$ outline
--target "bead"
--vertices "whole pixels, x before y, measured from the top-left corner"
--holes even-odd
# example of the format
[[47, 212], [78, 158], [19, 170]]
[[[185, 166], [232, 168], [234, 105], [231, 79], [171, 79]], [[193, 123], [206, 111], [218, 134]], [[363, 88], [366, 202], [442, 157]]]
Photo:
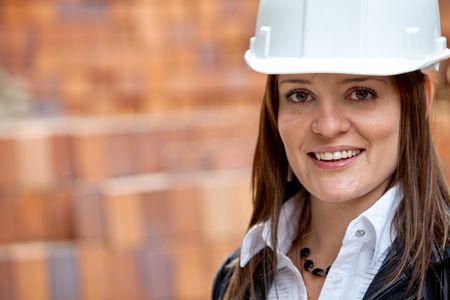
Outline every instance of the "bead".
[[312, 275], [317, 276], [326, 276], [328, 273], [330, 269], [331, 265], [324, 271], [323, 269], [319, 268], [314, 268], [314, 263], [311, 259], [307, 259], [307, 258], [310, 254], [310, 249], [307, 247], [301, 249], [300, 254], [301, 259], [304, 261], [303, 268], [307, 271], [312, 273]]
[[310, 249], [306, 247], [302, 249], [301, 248], [300, 254], [301, 258], [305, 258], [309, 256], [310, 254]]
[[304, 264], [304, 268], [305, 270], [310, 271], [314, 268], [314, 264], [312, 260], [306, 260]]
[[321, 276], [325, 274], [324, 270], [320, 268], [316, 268], [312, 270], [312, 274], [316, 276]]

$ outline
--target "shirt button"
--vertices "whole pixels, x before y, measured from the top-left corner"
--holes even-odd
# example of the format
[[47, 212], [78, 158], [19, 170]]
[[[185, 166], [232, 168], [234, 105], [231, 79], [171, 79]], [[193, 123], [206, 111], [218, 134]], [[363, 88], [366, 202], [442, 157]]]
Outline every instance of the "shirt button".
[[340, 284], [343, 280], [343, 279], [342, 275], [338, 274], [337, 274], [333, 276], [332, 279], [332, 283], [335, 284]]
[[363, 237], [365, 235], [365, 231], [361, 229], [360, 229], [356, 231], [355, 234], [356, 237]]

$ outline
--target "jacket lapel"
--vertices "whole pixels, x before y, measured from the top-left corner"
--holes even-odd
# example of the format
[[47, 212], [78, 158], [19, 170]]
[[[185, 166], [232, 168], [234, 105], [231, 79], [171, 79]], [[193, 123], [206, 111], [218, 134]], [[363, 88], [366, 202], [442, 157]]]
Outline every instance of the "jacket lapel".
[[[416, 299], [415, 295], [405, 295], [405, 293], [409, 278], [408, 271], [401, 273], [400, 277], [392, 284], [388, 284], [389, 280], [389, 275], [393, 272], [400, 261], [400, 253], [402, 253], [402, 247], [397, 239], [395, 240], [390, 249], [380, 269], [374, 278], [362, 300], [409, 299]], [[424, 291], [425, 295], [424, 299], [440, 299], [442, 298], [427, 297], [430, 293], [434, 294], [442, 291], [448, 295], [450, 271], [449, 267], [450, 263], [450, 248], [448, 245], [435, 263], [434, 267], [430, 268], [426, 279]], [[436, 278], [431, 278], [431, 274], [435, 274]], [[438, 286], [434, 287], [435, 282]], [[450, 299], [445, 297], [441, 299]], [[439, 274], [435, 273], [436, 270]]]
[[398, 291], [401, 286], [407, 284], [407, 276], [404, 272], [400, 276], [394, 283], [389, 285], [389, 277], [392, 273], [396, 266], [400, 260], [398, 253], [401, 253], [397, 240], [393, 244], [388, 253], [382, 265], [369, 286], [362, 300], [389, 299], [386, 297], [394, 291]]

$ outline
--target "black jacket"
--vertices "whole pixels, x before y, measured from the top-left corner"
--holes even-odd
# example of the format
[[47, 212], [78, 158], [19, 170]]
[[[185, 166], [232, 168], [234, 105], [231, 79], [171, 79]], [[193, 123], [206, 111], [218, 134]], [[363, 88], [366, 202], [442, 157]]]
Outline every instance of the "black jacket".
[[[385, 260], [368, 288], [363, 300], [409, 300], [416, 299], [414, 291], [407, 293], [406, 291], [409, 277], [408, 272], [402, 273], [398, 280], [391, 285], [386, 285], [386, 274], [391, 274], [399, 260], [399, 253], [402, 251], [395, 241]], [[428, 271], [423, 292], [423, 300], [450, 300], [450, 247], [447, 247], [445, 251]], [[231, 277], [232, 273], [232, 269], [226, 267], [231, 261], [237, 258], [238, 255], [236, 251], [227, 259], [218, 272], [214, 281], [212, 295], [212, 300], [222, 300]], [[262, 300], [266, 298], [265, 291], [269, 290], [270, 286], [264, 286], [264, 281], [255, 279], [255, 283], [257, 298]], [[263, 268], [268, 271], [270, 272], [270, 268]]]

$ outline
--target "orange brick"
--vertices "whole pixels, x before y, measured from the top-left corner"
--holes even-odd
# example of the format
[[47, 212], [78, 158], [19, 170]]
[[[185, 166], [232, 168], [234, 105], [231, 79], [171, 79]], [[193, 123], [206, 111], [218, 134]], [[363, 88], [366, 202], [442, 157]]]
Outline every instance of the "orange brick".
[[136, 155], [134, 156], [135, 162], [135, 171], [138, 173], [155, 172], [162, 171], [164, 167], [164, 163], [162, 159], [164, 150], [163, 145], [166, 139], [165, 133], [162, 131], [153, 131], [149, 130], [144, 132], [133, 133], [131, 136], [134, 147], [133, 152]]
[[11, 249], [12, 263], [12, 276], [14, 283], [15, 299], [20, 300], [27, 300], [31, 299], [36, 300], [47, 300], [50, 296], [47, 264], [48, 250], [44, 245], [30, 245], [18, 246]]
[[232, 180], [218, 177], [216, 180], [211, 179], [211, 181], [203, 186], [201, 196], [202, 218], [201, 216], [202, 223], [201, 227], [205, 241], [213, 241], [217, 242], [230, 241], [238, 242], [241, 237], [244, 234], [250, 211], [251, 201], [249, 191], [249, 178], [243, 176], [236, 172], [234, 177], [243, 180], [239, 183], [236, 178]]
[[204, 258], [209, 255], [200, 245], [192, 243], [177, 243], [173, 251], [174, 259], [174, 277], [173, 282], [174, 286], [175, 298], [180, 299], [207, 299], [210, 295], [210, 290], [211, 282], [208, 282], [205, 271], [205, 262]]
[[205, 288], [209, 288], [211, 291], [213, 281], [215, 277], [218, 270], [228, 256], [237, 249], [238, 249], [239, 243], [223, 242], [215, 242], [213, 243], [204, 244], [203, 247], [204, 250], [207, 255], [205, 255], [205, 263], [204, 276]]
[[132, 137], [127, 133], [117, 134], [113, 134], [108, 137], [108, 165], [110, 165], [110, 174], [112, 177], [123, 176], [129, 175], [135, 173], [135, 167], [137, 158], [133, 152], [134, 148], [133, 141]]
[[0, 187], [11, 187], [11, 185], [15, 185], [16, 183], [17, 170], [16, 167], [16, 159], [14, 145], [14, 141], [10, 139], [0, 139], [0, 164], [3, 170], [0, 174]]
[[115, 273], [113, 267], [111, 253], [101, 245], [89, 245], [85, 244], [79, 246], [80, 287], [82, 292], [82, 299], [90, 300], [109, 299], [115, 299], [114, 276]]
[[75, 176], [75, 171], [73, 151], [73, 147], [72, 138], [67, 135], [59, 135], [51, 137], [52, 156], [55, 176], [60, 183], [65, 183], [74, 180]]
[[45, 128], [41, 128], [34, 131], [34, 129], [27, 132], [22, 132], [16, 140], [16, 145], [17, 173], [19, 184], [26, 187], [39, 188], [43, 187], [44, 188], [53, 186], [55, 182], [54, 166], [53, 165], [50, 138]]
[[100, 241], [105, 240], [105, 225], [104, 210], [101, 195], [96, 189], [84, 187], [77, 190], [74, 194], [73, 212], [74, 216], [74, 235], [76, 239], [91, 241]]
[[167, 239], [170, 235], [170, 222], [171, 224], [169, 205], [168, 200], [170, 196], [170, 191], [162, 191], [160, 192], [154, 192], [144, 196], [143, 200], [143, 204], [145, 216], [145, 223], [146, 235], [151, 241], [161, 239]]
[[11, 267], [12, 269], [12, 263], [7, 254], [5, 250], [1, 249], [3, 250], [0, 250], [0, 299], [10, 300], [14, 299], [14, 288]]
[[98, 182], [108, 177], [109, 175], [107, 148], [106, 137], [102, 135], [79, 135], [74, 138], [74, 152], [77, 174], [82, 181], [93, 182]]
[[450, 138], [448, 133], [450, 130], [450, 121], [449, 117], [450, 113], [450, 106], [447, 101], [443, 100], [437, 102], [436, 100], [432, 116], [432, 121], [433, 135], [442, 166], [445, 173], [447, 181], [450, 182]]
[[140, 277], [140, 273], [138, 267], [138, 263], [134, 257], [130, 253], [124, 252], [117, 252], [112, 255], [114, 269], [118, 271], [115, 274], [114, 279], [115, 299], [145, 299], [144, 294], [144, 286], [149, 284], [148, 282], [144, 282]]
[[184, 186], [181, 185], [176, 187], [171, 191], [170, 196], [167, 200], [169, 204], [169, 214], [168, 219], [170, 226], [170, 231], [172, 239], [189, 240], [199, 240], [201, 231], [200, 222], [200, 202], [199, 195], [200, 191], [197, 187], [188, 185]]
[[448, 1], [444, 0], [440, 0], [439, 2], [441, 18], [440, 17], [441, 22], [441, 26], [443, 34], [448, 38], [450, 37], [450, 17], [449, 19], [450, 13], [450, 4]]
[[47, 235], [46, 239], [53, 240], [69, 240], [74, 238], [74, 210], [73, 195], [67, 190], [61, 189], [63, 190], [56, 190], [49, 193], [45, 201], [46, 203], [46, 213], [48, 222]]
[[13, 195], [1, 195], [0, 206], [0, 244], [15, 242], [20, 241], [20, 235], [16, 226], [17, 217], [16, 214], [16, 207], [15, 200]]
[[138, 247], [145, 242], [145, 235], [142, 208], [142, 201], [140, 195], [106, 195], [103, 202], [105, 211], [106, 221], [106, 235], [109, 244], [118, 249], [130, 249]]
[[34, 193], [25, 193], [16, 200], [16, 216], [15, 225], [21, 241], [28, 241], [39, 240], [47, 238], [48, 236], [49, 221], [47, 213], [47, 203], [42, 194]]

